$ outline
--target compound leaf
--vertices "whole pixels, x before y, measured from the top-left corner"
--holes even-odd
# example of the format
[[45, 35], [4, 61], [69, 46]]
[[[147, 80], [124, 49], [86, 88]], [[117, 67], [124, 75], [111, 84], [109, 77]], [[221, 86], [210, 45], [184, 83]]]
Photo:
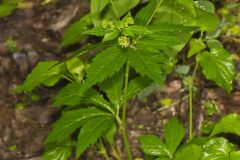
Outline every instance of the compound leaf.
[[97, 54], [94, 58], [90, 66], [87, 71], [87, 78], [83, 85], [84, 85], [83, 90], [84, 91], [94, 85], [99, 82], [101, 82], [105, 79], [112, 76], [112, 75], [120, 70], [125, 63], [126, 61], [127, 55], [119, 48], [115, 46], [107, 49]]
[[92, 119], [85, 124], [82, 128], [78, 136], [77, 147], [77, 149], [76, 154], [78, 158], [89, 146], [90, 145], [94, 144], [97, 140], [107, 129], [111, 127], [114, 122], [114, 121], [113, 117], [109, 116], [106, 116], [102, 117], [97, 117], [93, 119]]
[[55, 123], [54, 123], [52, 131], [49, 134], [45, 142], [46, 143], [58, 142], [58, 143], [62, 141], [68, 137], [77, 129], [90, 120], [90, 119], [101, 116], [102, 117], [109, 117], [112, 115], [108, 113], [98, 109], [91, 107], [93, 108], [85, 108], [76, 110], [64, 111], [62, 114], [61, 118]]
[[161, 84], [163, 83], [164, 79], [163, 73], [162, 73], [160, 64], [161, 60], [161, 58], [160, 53], [156, 51], [152, 52], [148, 51], [143, 51], [139, 49], [140, 50], [131, 50], [134, 52], [130, 52], [129, 57], [128, 57], [131, 65], [135, 68], [135, 70], [143, 76], [147, 76], [156, 82], [156, 83]]
[[230, 55], [226, 50], [222, 49], [212, 49], [210, 53], [206, 51], [202, 53], [197, 56], [197, 60], [198, 60], [200, 64], [203, 69], [203, 72], [207, 79], [214, 81], [218, 85], [221, 87], [222, 87], [229, 92], [232, 90], [232, 82], [234, 79], [234, 64], [232, 59]]

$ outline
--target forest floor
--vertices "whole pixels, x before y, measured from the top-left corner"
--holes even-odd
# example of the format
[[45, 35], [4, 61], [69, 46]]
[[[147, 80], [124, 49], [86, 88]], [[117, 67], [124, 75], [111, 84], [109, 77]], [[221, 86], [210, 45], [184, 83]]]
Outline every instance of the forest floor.
[[[16, 94], [14, 90], [16, 86], [22, 83], [26, 76], [36, 64], [37, 62], [46, 60], [61, 59], [71, 48], [67, 50], [60, 47], [61, 37], [65, 28], [72, 22], [80, 17], [88, 11], [88, 0], [62, 0], [56, 3], [45, 5], [41, 5], [40, 0], [31, 0], [28, 8], [17, 10], [10, 16], [0, 20], [0, 160], [39, 160], [44, 149], [43, 142], [51, 128], [51, 124], [61, 115], [59, 110], [51, 106], [51, 97], [60, 86], [52, 88], [42, 87], [39, 88], [31, 94]], [[128, 105], [128, 116], [127, 120], [128, 128], [128, 133], [134, 157], [141, 157], [141, 153], [138, 147], [137, 137], [146, 133], [152, 133], [160, 135], [163, 124], [173, 115], [177, 115], [184, 124], [187, 129], [188, 125], [188, 101], [187, 92], [182, 90], [183, 87], [182, 82], [176, 75], [169, 76], [165, 85], [159, 88], [152, 94], [147, 97], [140, 100], [133, 100]], [[203, 121], [208, 117], [202, 106], [207, 101], [214, 100], [219, 109], [219, 113], [209, 118], [213, 120], [217, 120], [223, 115], [230, 113], [240, 113], [240, 82], [234, 81], [234, 88], [231, 94], [228, 93], [202, 78], [200, 78], [201, 91], [197, 94], [196, 103], [194, 109], [194, 127], [195, 133], [199, 133]], [[239, 48], [239, 44], [228, 40], [223, 34], [221, 38], [228, 50], [236, 55], [240, 55]], [[7, 42], [10, 36], [15, 41], [18, 51], [12, 53]], [[168, 107], [163, 107], [162, 99], [170, 99], [171, 101]], [[120, 138], [116, 144], [117, 149], [121, 152], [123, 147]], [[240, 70], [240, 60], [236, 58], [236, 68], [237, 74]], [[92, 157], [91, 159], [104, 159]], [[91, 157], [91, 152], [87, 155]]]

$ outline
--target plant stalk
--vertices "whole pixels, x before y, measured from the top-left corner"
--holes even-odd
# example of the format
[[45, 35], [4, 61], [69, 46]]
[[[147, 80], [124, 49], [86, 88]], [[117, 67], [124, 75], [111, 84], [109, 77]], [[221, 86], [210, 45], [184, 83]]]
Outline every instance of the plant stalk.
[[124, 95], [123, 99], [122, 114], [122, 136], [126, 152], [127, 152], [127, 160], [132, 160], [132, 154], [131, 152], [129, 143], [127, 135], [126, 124], [126, 119], [127, 103], [127, 97], [128, 87], [129, 75], [129, 71], [130, 65], [128, 60], [126, 63], [125, 79], [124, 86]]
[[191, 140], [193, 136], [193, 95], [194, 81], [196, 74], [198, 66], [198, 60], [197, 62], [194, 69], [193, 75], [191, 76], [191, 80], [189, 86], [189, 140]]

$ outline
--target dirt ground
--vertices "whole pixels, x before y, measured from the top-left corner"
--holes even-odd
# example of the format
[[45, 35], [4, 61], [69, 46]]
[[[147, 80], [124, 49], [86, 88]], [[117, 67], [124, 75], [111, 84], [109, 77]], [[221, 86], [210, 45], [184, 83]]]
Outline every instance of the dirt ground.
[[[52, 88], [40, 87], [32, 94], [25, 95], [21, 94], [15, 94], [14, 90], [17, 85], [21, 84], [26, 76], [39, 61], [55, 59], [61, 59], [68, 50], [60, 48], [61, 37], [65, 28], [72, 22], [80, 17], [88, 11], [88, 0], [65, 0], [42, 6], [40, 0], [31, 0], [31, 7], [25, 9], [17, 10], [9, 17], [0, 20], [0, 160], [39, 160], [44, 148], [43, 143], [53, 123], [59, 115], [59, 110], [51, 106], [51, 102], [50, 98], [58, 87]], [[140, 157], [142, 153], [139, 151], [137, 137], [145, 133], [152, 133], [161, 135], [161, 130], [163, 125], [171, 116], [176, 115], [184, 122], [186, 129], [188, 126], [188, 99], [186, 98], [179, 102], [180, 97], [187, 97], [187, 92], [180, 92], [182, 88], [182, 81], [177, 77], [173, 75], [168, 77], [166, 85], [141, 101], [137, 100], [131, 101], [128, 106], [128, 116], [127, 121], [130, 141], [134, 157]], [[202, 106], [206, 100], [213, 100], [218, 104], [221, 114], [211, 117], [217, 121], [221, 115], [234, 112], [240, 114], [240, 82], [234, 81], [234, 89], [231, 95], [209, 82], [201, 78], [200, 83], [202, 87], [201, 93], [198, 95], [197, 102], [194, 109], [194, 124], [196, 132], [201, 128], [201, 125], [206, 116]], [[240, 56], [238, 45], [226, 40], [223, 35], [221, 40], [225, 41], [225, 46], [232, 52]], [[9, 49], [7, 45], [7, 40], [10, 35], [17, 45], [18, 51], [13, 53]], [[170, 106], [165, 108], [161, 105], [160, 100], [164, 98], [169, 98], [173, 101]], [[121, 140], [117, 140], [116, 146], [120, 152], [123, 148]], [[236, 61], [236, 66], [237, 74], [240, 70], [240, 61]]]

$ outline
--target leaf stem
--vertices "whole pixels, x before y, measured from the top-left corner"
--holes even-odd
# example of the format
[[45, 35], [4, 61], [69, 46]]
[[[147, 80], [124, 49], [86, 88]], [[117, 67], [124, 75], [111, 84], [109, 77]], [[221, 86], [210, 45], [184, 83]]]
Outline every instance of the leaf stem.
[[198, 67], [198, 60], [197, 62], [194, 69], [193, 74], [191, 77], [191, 80], [189, 86], [189, 140], [191, 140], [193, 136], [193, 95], [194, 81]]
[[100, 140], [100, 149], [102, 154], [105, 158], [106, 160], [110, 160], [110, 157], [109, 157], [105, 147], [101, 139]]
[[129, 75], [129, 71], [130, 65], [128, 60], [126, 63], [125, 79], [124, 88], [124, 92], [122, 113], [122, 136], [126, 152], [127, 152], [127, 160], [132, 160], [132, 156], [129, 143], [127, 135], [126, 124], [126, 119], [127, 103], [127, 95], [128, 87]]
[[146, 27], [149, 25], [155, 14], [159, 8], [163, 1], [164, 0], [160, 0], [155, 9], [153, 13], [149, 19], [145, 26]]

